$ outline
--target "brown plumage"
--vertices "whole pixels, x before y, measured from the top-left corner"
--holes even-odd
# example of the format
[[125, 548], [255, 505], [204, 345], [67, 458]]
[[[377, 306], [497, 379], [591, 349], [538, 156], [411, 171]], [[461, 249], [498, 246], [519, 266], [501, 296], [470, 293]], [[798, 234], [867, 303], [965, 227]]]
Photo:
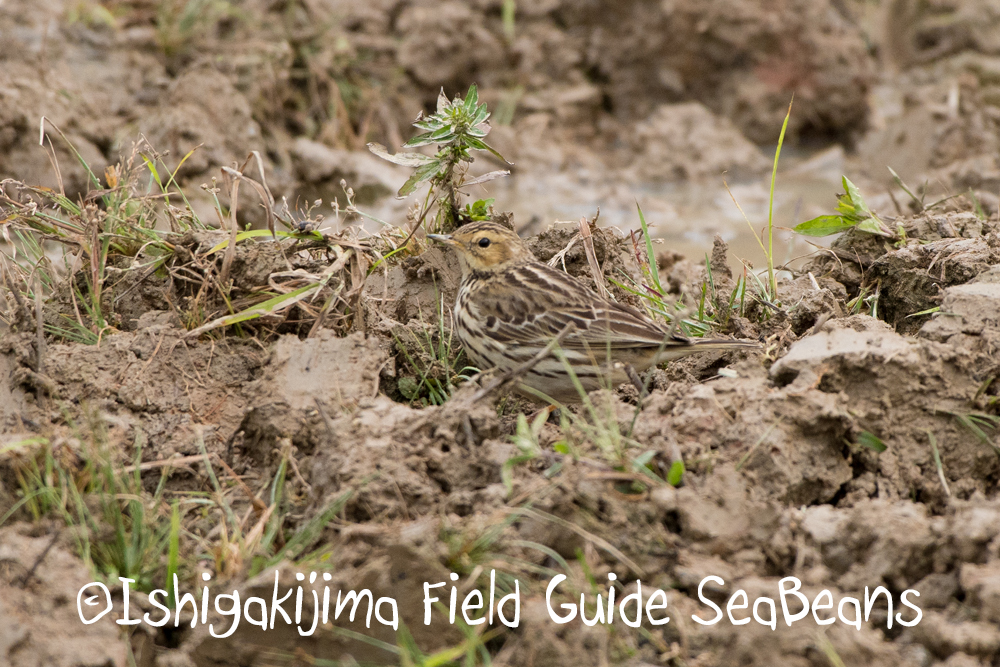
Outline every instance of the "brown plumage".
[[[735, 340], [708, 340], [690, 339], [677, 335], [630, 307], [606, 299], [575, 278], [536, 260], [522, 240], [510, 230], [491, 222], [475, 222], [459, 228], [452, 235], [427, 235], [434, 240], [450, 245], [457, 253], [463, 274], [454, 311], [455, 328], [470, 359], [481, 369], [494, 368], [509, 370], [523, 364], [545, 348], [568, 324], [572, 325], [560, 346], [586, 391], [627, 381], [626, 364], [641, 372], [657, 364], [704, 350], [759, 346], [755, 343]], [[561, 402], [580, 401], [580, 396], [562, 362], [553, 354], [538, 363], [522, 377], [520, 384]]]

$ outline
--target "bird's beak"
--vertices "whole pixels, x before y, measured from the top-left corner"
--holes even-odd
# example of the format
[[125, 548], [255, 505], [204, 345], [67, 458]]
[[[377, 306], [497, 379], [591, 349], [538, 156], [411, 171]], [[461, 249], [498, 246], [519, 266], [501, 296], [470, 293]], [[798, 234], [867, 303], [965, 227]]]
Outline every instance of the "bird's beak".
[[426, 237], [432, 240], [440, 242], [445, 244], [452, 245], [457, 245], [457, 242], [453, 239], [451, 235], [441, 234], [427, 234]]

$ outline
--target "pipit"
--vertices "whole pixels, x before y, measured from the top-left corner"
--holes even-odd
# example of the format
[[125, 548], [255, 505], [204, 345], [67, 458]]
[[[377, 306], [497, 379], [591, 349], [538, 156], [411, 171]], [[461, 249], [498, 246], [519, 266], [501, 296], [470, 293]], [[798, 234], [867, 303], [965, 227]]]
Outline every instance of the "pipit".
[[578, 279], [538, 261], [517, 234], [493, 222], [473, 222], [448, 235], [428, 234], [428, 238], [450, 245], [458, 255], [462, 276], [454, 311], [455, 329], [469, 357], [481, 370], [493, 368], [508, 372], [537, 356], [556, 336], [563, 335], [558, 350], [540, 360], [520, 378], [520, 391], [537, 399], [538, 393], [562, 403], [580, 401], [580, 393], [566, 368], [569, 364], [585, 392], [629, 381], [629, 367], [637, 372], [702, 350], [758, 347], [758, 343], [735, 340], [688, 339], [655, 322], [633, 308], [602, 297]]

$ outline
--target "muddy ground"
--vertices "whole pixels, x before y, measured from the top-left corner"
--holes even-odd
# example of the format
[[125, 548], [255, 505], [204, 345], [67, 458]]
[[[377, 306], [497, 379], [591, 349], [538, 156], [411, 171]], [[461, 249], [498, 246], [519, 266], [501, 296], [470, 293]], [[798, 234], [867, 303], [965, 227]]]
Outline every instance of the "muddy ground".
[[[211, 193], [199, 188], [253, 150], [262, 151], [271, 191], [293, 202], [345, 199], [341, 179], [368, 205], [405, 227], [408, 202], [390, 199], [408, 173], [361, 150], [367, 140], [399, 147], [419, 111], [433, 109], [439, 88], [458, 93], [477, 82], [495, 117], [490, 140], [514, 165], [516, 179], [580, 169], [609, 187], [765, 174], [792, 91], [796, 95], [787, 144], [800, 151], [843, 145], [848, 172], [891, 231], [889, 238], [852, 230], [781, 273], [777, 306], [752, 301], [735, 314], [723, 306], [738, 280], [721, 239], [711, 253], [719, 334], [760, 341], [760, 352], [700, 355], [653, 372], [647, 397], [629, 385], [591, 395], [595, 407], [518, 432], [518, 417], [541, 407], [504, 394], [477, 398], [475, 382], [455, 388], [442, 406], [417, 387], [420, 376], [455, 380], [426, 350], [441, 345], [464, 361], [437, 322], [459, 283], [452, 256], [424, 246], [379, 266], [357, 216], [341, 215], [324, 242], [240, 243], [230, 269], [238, 309], [261, 291], [341, 263], [345, 299], [314, 327], [323, 300], [299, 304], [250, 326], [190, 335], [196, 308], [207, 318], [227, 313], [221, 300], [202, 300], [205, 277], [220, 269], [222, 232], [191, 232], [176, 243], [167, 274], [119, 264], [103, 286], [110, 325], [89, 345], [51, 333], [77, 309], [71, 288], [86, 279], [61, 273], [43, 305], [0, 287], [0, 517], [16, 507], [0, 527], [0, 663], [14, 665], [186, 667], [310, 664], [406, 664], [399, 655], [327, 626], [305, 639], [289, 626], [262, 633], [245, 624], [227, 639], [212, 638], [207, 626], [122, 631], [110, 618], [85, 627], [77, 618], [77, 592], [86, 581], [105, 580], [118, 597], [122, 588], [96, 545], [114, 543], [115, 526], [26, 504], [29, 474], [40, 461], [57, 507], [74, 507], [72, 490], [93, 488], [94, 460], [140, 472], [121, 500], [140, 496], [149, 526], [169, 526], [174, 502], [180, 509], [181, 588], [198, 592], [205, 572], [213, 588], [269, 598], [277, 567], [283, 586], [294, 586], [296, 572], [331, 572], [334, 588], [364, 588], [399, 599], [401, 619], [425, 655], [463, 644], [464, 634], [442, 622], [424, 627], [421, 584], [459, 573], [463, 590], [488, 586], [491, 568], [522, 587], [522, 625], [486, 637], [484, 647], [495, 665], [897, 665], [1000, 666], [1000, 387], [1000, 12], [987, 0], [572, 2], [262, 1], [244, 2], [6, 0], [0, 3], [0, 176], [81, 196], [89, 190], [86, 172], [52, 131], [58, 173], [37, 142], [40, 116], [50, 118], [98, 176], [128, 154], [140, 133], [174, 170], [177, 178], [199, 216], [215, 221]], [[777, 599], [778, 580], [795, 575], [810, 599], [826, 588], [836, 602], [882, 585], [894, 596], [916, 589], [923, 618], [913, 627], [888, 622], [881, 600], [860, 630], [840, 622], [821, 629], [811, 616], [793, 625], [697, 625], [698, 584], [711, 574], [725, 580], [704, 593], [721, 606], [736, 590]], [[594, 595], [615, 572], [619, 600], [635, 582], [668, 591], [671, 623], [657, 627], [555, 625], [545, 611], [545, 582], [564, 569], [574, 591]], [[538, 258], [593, 282], [576, 224], [514, 219]], [[657, 262], [667, 297], [693, 305], [708, 279], [704, 263], [660, 247]], [[607, 277], [640, 276], [636, 249], [621, 230], [601, 229], [595, 251]], [[161, 587], [170, 566], [163, 532], [155, 530], [140, 586]], [[397, 646], [399, 634], [359, 623], [341, 625]], [[244, 188], [243, 223], [264, 221], [250, 188]], [[890, 162], [916, 195], [912, 200], [884, 169]], [[677, 460], [687, 468], [678, 485], [664, 482]], [[514, 466], [528, 438], [533, 456]], [[100, 518], [100, 498], [83, 501]]]

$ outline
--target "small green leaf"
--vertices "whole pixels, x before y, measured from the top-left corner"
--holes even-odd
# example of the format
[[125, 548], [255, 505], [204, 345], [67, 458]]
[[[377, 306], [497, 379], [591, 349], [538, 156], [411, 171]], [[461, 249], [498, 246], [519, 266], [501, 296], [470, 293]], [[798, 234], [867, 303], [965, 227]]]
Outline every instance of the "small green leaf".
[[685, 472], [685, 467], [682, 460], [678, 460], [673, 462], [667, 474], [667, 482], [671, 485], [675, 487], [679, 486]]
[[897, 185], [918, 205], [920, 210], [923, 210], [923, 205], [922, 198], [917, 197], [902, 180], [900, 176], [890, 167], [887, 167], [894, 179]]
[[435, 131], [441, 127], [442, 123], [433, 117], [432, 117], [414, 122], [413, 125], [419, 129], [422, 129], [431, 132]]
[[471, 138], [468, 142], [469, 146], [476, 149], [489, 151], [491, 153], [496, 157], [505, 163], [510, 164], [500, 153], [479, 139]]
[[855, 209], [866, 217], [872, 215], [866, 203], [862, 197], [856, 185], [843, 175], [842, 179], [843, 185], [848, 196]]
[[857, 443], [878, 453], [886, 451], [887, 447], [881, 439], [868, 431], [862, 431], [858, 436]]
[[655, 450], [648, 450], [633, 458], [632, 462], [635, 469], [646, 467], [657, 453]]
[[976, 217], [980, 220], [986, 220], [987, 216], [984, 210], [974, 192], [970, 186], [968, 193], [969, 197], [972, 201]]
[[418, 134], [403, 144], [403, 147], [410, 148], [418, 147], [434, 143], [433, 140], [428, 139], [432, 133], [430, 132], [424, 132], [426, 133]]
[[435, 177], [444, 166], [439, 159], [434, 161], [416, 169], [410, 177], [398, 191], [397, 196], [404, 197], [414, 191], [419, 184]]
[[465, 110], [471, 114], [475, 111], [478, 104], [478, 89], [476, 84], [472, 84], [470, 87], [464, 102]]
[[916, 312], [906, 316], [906, 318], [910, 318], [928, 315], [940, 312], [940, 306], [936, 306], [931, 308]]
[[307, 297], [324, 286], [323, 282], [309, 284], [287, 293], [276, 296], [244, 310], [238, 313], [216, 319], [188, 332], [187, 336], [192, 338], [214, 329], [231, 325], [269, 315], [288, 307]]
[[640, 205], [636, 201], [638, 214], [645, 244], [650, 276], [654, 283], [658, 293], [662, 295], [664, 291], [660, 283], [657, 263], [648, 226]]
[[477, 126], [485, 122], [489, 118], [490, 114], [487, 109], [486, 103], [479, 107], [473, 120], [470, 125]]
[[651, 475], [652, 472], [649, 467], [649, 462], [652, 461], [654, 456], [656, 456], [656, 450], [650, 449], [632, 459], [632, 469], [636, 472], [655, 477], [655, 475]]
[[478, 200], [471, 204], [467, 204], [464, 213], [468, 218], [474, 221], [481, 221], [489, 219], [489, 208], [494, 202], [493, 197], [485, 200]]
[[454, 128], [449, 125], [441, 128], [430, 134], [430, 138], [436, 142], [445, 143], [454, 137]]
[[823, 215], [802, 223], [793, 228], [795, 232], [806, 236], [821, 237], [843, 232], [857, 224], [841, 216], [835, 215]]
[[835, 210], [840, 215], [853, 222], [857, 222], [859, 218], [857, 211], [851, 202], [849, 196], [845, 194], [838, 197], [838, 203]]
[[536, 443], [547, 420], [549, 415], [548, 411], [542, 409], [532, 422], [530, 433], [533, 443]]
[[870, 217], [863, 220], [857, 224], [857, 229], [869, 233], [879, 235], [885, 235], [876, 217]]
[[[276, 231], [275, 236], [282, 238], [314, 238], [318, 240], [322, 240], [322, 234], [316, 231], [308, 232], [296, 232]], [[237, 244], [246, 239], [258, 237], [271, 237], [272, 235], [269, 229], [246, 230], [237, 234], [236, 239]], [[205, 253], [206, 256], [216, 253], [226, 248], [229, 244], [229, 239], [225, 239]]]

